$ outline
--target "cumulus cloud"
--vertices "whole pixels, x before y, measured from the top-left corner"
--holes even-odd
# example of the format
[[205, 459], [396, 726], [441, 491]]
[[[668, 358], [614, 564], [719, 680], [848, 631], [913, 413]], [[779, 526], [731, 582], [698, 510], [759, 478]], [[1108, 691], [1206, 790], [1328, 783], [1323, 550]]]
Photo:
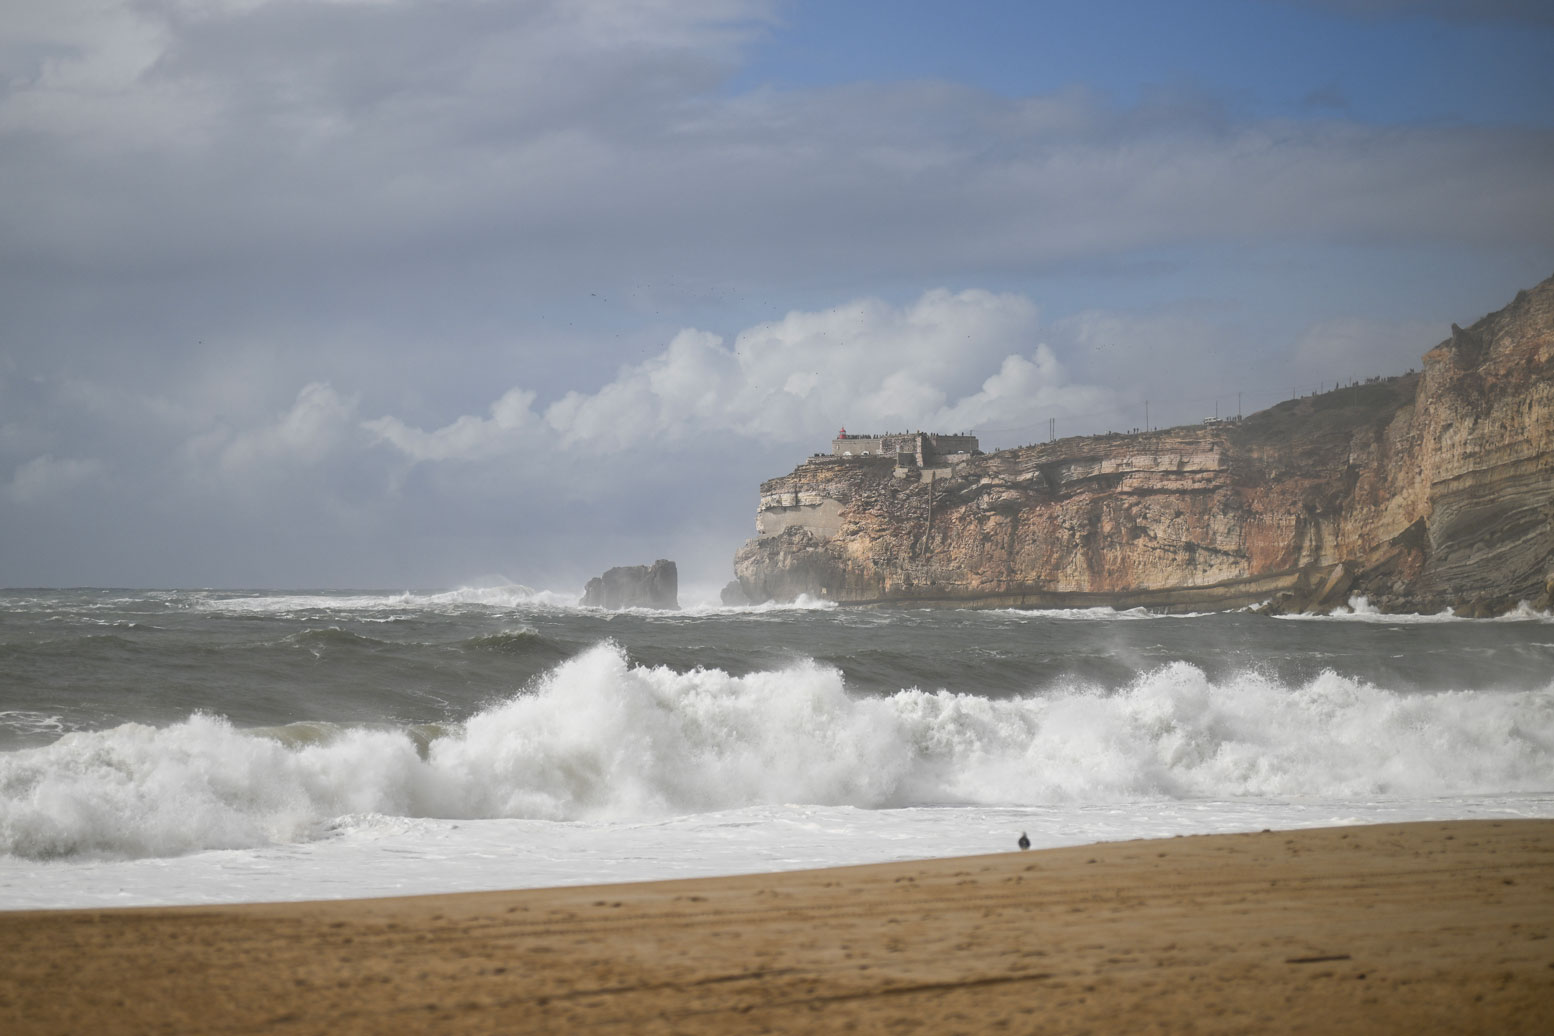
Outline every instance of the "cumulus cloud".
[[[1091, 421], [1117, 412], [1116, 391], [1105, 386], [1074, 384], [1048, 344], [1041, 344], [1030, 357], [1015, 355], [1006, 356], [998, 372], [987, 378], [979, 391], [942, 409], [926, 422], [935, 429], [986, 429], [986, 446], [1009, 445], [1039, 425], [1033, 418], [1068, 419], [1075, 416]], [[1025, 439], [1040, 437], [1025, 435]]]
[[328, 383], [315, 383], [303, 386], [290, 408], [265, 425], [238, 433], [225, 443], [220, 453], [220, 467], [228, 475], [246, 477], [268, 468], [316, 465], [339, 449], [354, 428], [357, 398], [340, 396]]
[[1038, 341], [1037, 308], [1024, 296], [971, 290], [952, 293], [940, 288], [902, 307], [867, 298], [816, 312], [791, 312], [782, 319], [739, 332], [730, 343], [708, 331], [682, 330], [656, 357], [621, 368], [613, 380], [591, 391], [571, 390], [534, 418], [534, 393], [512, 388], [490, 409], [491, 417], [463, 416], [429, 433], [386, 415], [364, 425], [412, 460], [468, 460], [527, 445], [537, 431], [545, 430], [560, 447], [598, 454], [662, 448], [701, 436], [734, 436], [767, 442], [822, 443], [839, 423], [882, 430], [917, 428], [960, 429], [983, 423], [1034, 422], [1034, 415], [1095, 408], [1107, 395], [1103, 389], [1072, 383], [1053, 352]]
[[490, 407], [490, 417], [462, 416], [447, 426], [428, 432], [412, 427], [396, 417], [384, 417], [364, 422], [362, 426], [415, 461], [436, 461], [454, 459], [475, 459], [502, 452], [504, 448], [515, 449], [520, 445], [520, 433], [534, 421], [531, 408], [535, 393], [516, 388], [508, 391]]

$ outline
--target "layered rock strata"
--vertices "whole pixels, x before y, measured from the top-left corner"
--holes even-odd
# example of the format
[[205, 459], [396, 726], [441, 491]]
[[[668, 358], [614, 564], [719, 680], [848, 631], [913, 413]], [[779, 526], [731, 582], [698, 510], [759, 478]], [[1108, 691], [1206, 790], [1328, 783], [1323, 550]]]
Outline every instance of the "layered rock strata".
[[1524, 602], [1546, 610], [1554, 593], [1554, 282], [1554, 277], [1427, 352], [1421, 371], [1287, 402], [1238, 421], [1136, 434], [1074, 438], [970, 457], [944, 470], [920, 471], [886, 459], [817, 457], [762, 485], [756, 536], [737, 552], [734, 570], [750, 601], [789, 600], [803, 594], [854, 604], [1046, 607], [1100, 605], [1188, 610], [1266, 605], [1275, 609], [1325, 610], [1361, 594], [1382, 610], [1495, 614]]

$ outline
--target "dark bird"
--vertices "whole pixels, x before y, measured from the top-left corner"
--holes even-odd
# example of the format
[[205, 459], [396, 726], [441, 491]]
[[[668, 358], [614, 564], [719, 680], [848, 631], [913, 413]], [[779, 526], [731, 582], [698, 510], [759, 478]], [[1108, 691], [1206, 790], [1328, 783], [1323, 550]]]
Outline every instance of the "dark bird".
[[1026, 850], [1030, 848], [1030, 841], [1026, 834], [1023, 831], [1017, 843], [1020, 850]]

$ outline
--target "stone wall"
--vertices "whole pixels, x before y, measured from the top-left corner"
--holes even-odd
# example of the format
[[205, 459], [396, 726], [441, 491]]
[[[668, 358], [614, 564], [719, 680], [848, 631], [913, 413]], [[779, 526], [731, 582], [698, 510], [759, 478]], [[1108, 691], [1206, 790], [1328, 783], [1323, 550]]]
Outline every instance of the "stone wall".
[[903, 459], [920, 467], [932, 465], [937, 461], [952, 455], [969, 455], [978, 452], [979, 444], [976, 435], [914, 432], [879, 435], [842, 435], [832, 441], [831, 456], [842, 458], [886, 457]]
[[840, 436], [833, 440], [831, 455], [835, 457], [845, 457], [886, 456], [894, 459], [902, 450], [915, 453], [915, 436], [909, 432], [883, 435], [854, 435]]

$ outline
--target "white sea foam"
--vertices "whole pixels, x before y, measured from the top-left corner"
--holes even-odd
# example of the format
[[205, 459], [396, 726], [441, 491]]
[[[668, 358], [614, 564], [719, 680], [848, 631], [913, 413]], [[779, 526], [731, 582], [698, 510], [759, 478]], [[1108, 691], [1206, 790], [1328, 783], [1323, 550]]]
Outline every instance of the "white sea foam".
[[[364, 621], [373, 621], [372, 616], [381, 613], [406, 616], [427, 612], [441, 613], [488, 609], [493, 611], [534, 610], [599, 613], [607, 610], [579, 605], [579, 596], [515, 584], [491, 587], [465, 587], [447, 591], [424, 593], [408, 592], [357, 594], [236, 594], [202, 593], [192, 607], [217, 613], [291, 616], [316, 612], [350, 613]], [[699, 616], [835, 610], [836, 602], [800, 595], [795, 601], [733, 606], [708, 603], [691, 603], [676, 612], [640, 607], [621, 611], [653, 616], [672, 615]]]
[[34, 710], [0, 710], [0, 729], [9, 729], [28, 736], [39, 735], [58, 735], [64, 733], [65, 727], [60, 715], [49, 712]]
[[192, 605], [200, 609], [229, 614], [272, 614], [283, 615], [319, 611], [360, 612], [370, 613], [387, 611], [440, 612], [473, 609], [505, 610], [536, 607], [568, 609], [575, 607], [576, 598], [518, 584], [487, 587], [466, 587], [447, 591], [350, 594], [224, 594], [209, 592], [199, 595]]
[[1309, 621], [1366, 622], [1389, 625], [1431, 624], [1435, 623], [1534, 622], [1554, 623], [1554, 613], [1537, 611], [1526, 600], [1504, 614], [1491, 618], [1476, 619], [1458, 616], [1448, 609], [1433, 613], [1398, 613], [1382, 612], [1371, 605], [1367, 597], [1357, 595], [1350, 598], [1345, 606], [1325, 615], [1298, 613], [1279, 615], [1280, 620]]
[[739, 605], [726, 605], [703, 602], [689, 603], [681, 609], [680, 614], [695, 616], [712, 615], [763, 614], [789, 612], [820, 611], [834, 611], [839, 607], [836, 602], [801, 594], [794, 600], [787, 602], [768, 601], [759, 604]]
[[1168, 618], [1179, 619], [1195, 617], [1201, 613], [1179, 613], [1155, 611], [1140, 607], [1124, 609], [1097, 606], [1095, 607], [1039, 609], [1016, 609], [1012, 608], [990, 609], [988, 613], [1023, 619], [1053, 619], [1086, 621], [1101, 620], [1126, 621]]
[[0, 855], [0, 909], [89, 908], [276, 900], [312, 900], [657, 880], [835, 866], [1008, 851], [1021, 831], [1038, 848], [1181, 835], [1478, 818], [1554, 817], [1554, 796], [1496, 796], [1401, 800], [1199, 800], [1090, 805], [1006, 807], [922, 807], [888, 810], [796, 805], [764, 806], [655, 819], [615, 821], [454, 820], [350, 814], [330, 824], [327, 836], [307, 843], [191, 853], [177, 858], [30, 860]]
[[1330, 672], [1294, 687], [1250, 671], [1215, 682], [1194, 666], [1179, 662], [1144, 674], [1115, 694], [1075, 685], [1004, 700], [913, 688], [877, 698], [850, 695], [838, 671], [812, 662], [746, 675], [631, 666], [616, 646], [605, 643], [559, 665], [527, 692], [480, 712], [420, 753], [408, 731], [352, 729], [326, 742], [288, 745], [202, 714], [164, 729], [132, 724], [101, 732], [66, 734], [50, 746], [0, 754], [0, 851], [24, 857], [162, 856], [195, 850], [317, 839], [341, 816], [618, 822], [790, 803], [875, 809], [931, 804], [989, 807], [1272, 798], [1344, 801], [1554, 791], [1554, 685], [1524, 691], [1400, 694]]

